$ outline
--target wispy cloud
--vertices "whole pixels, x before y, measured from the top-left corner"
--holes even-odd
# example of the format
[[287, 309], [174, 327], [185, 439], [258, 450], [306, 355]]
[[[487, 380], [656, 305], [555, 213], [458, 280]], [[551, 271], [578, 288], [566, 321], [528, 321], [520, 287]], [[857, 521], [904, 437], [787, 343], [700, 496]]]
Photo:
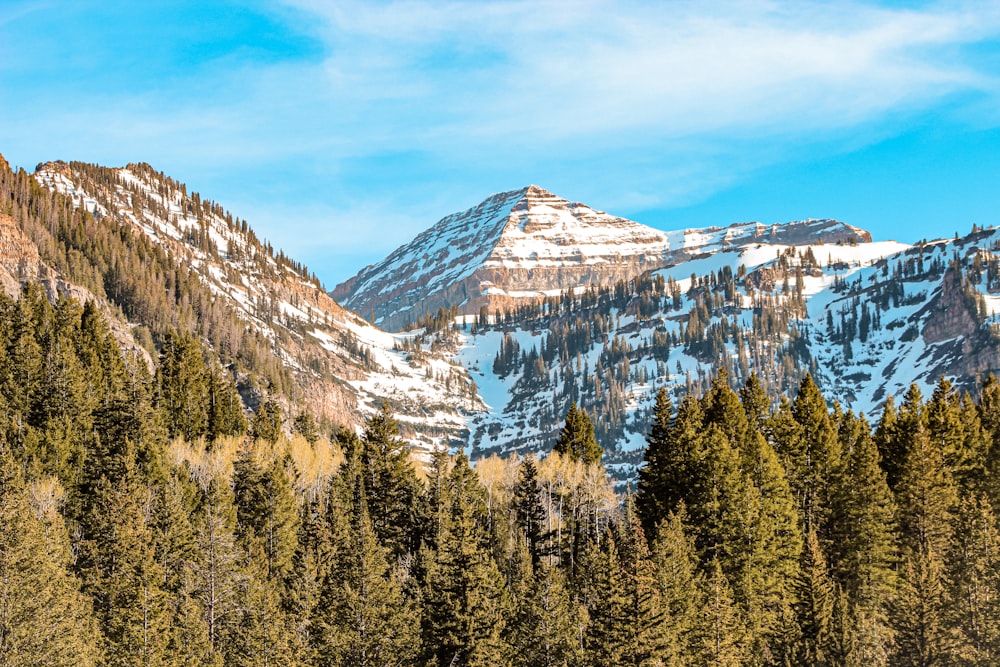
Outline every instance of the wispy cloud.
[[[25, 0], [0, 11], [0, 24], [15, 38], [0, 50], [19, 54], [0, 64], [0, 149], [42, 151], [36, 159], [61, 157], [114, 163], [142, 159], [189, 182], [246, 216], [263, 220], [274, 243], [293, 251], [308, 237], [310, 253], [360, 258], [323, 276], [330, 282], [397, 245], [442, 215], [497, 191], [533, 182], [618, 213], [692, 204], [768, 165], [850, 150], [900, 133], [929, 113], [985, 128], [1000, 125], [997, 66], [979, 52], [1000, 36], [1000, 5], [994, 2], [926, 3], [907, 8], [861, 2], [742, 1], [566, 1], [287, 0], [279, 10], [258, 7], [223, 44], [212, 44], [215, 25], [227, 25], [243, 4], [228, 5], [187, 44], [183, 40], [193, 17], [175, 16], [170, 3], [154, 2], [172, 31], [159, 36], [157, 17], [132, 17], [139, 27], [109, 25], [104, 4], [94, 1], [57, 26], [73, 39], [64, 39], [36, 18], [55, 15], [52, 6]], [[272, 35], [265, 58], [253, 56], [261, 32]], [[98, 39], [82, 39], [89, 16]], [[144, 42], [170, 45], [146, 53]], [[186, 11], [211, 12], [195, 2]]]
[[887, 113], [912, 110], [960, 92], [995, 89], [996, 80], [963, 57], [962, 47], [998, 33], [1000, 10], [995, 4], [919, 10], [889, 9], [854, 3], [626, 3], [450, 2], [328, 3], [300, 0], [295, 4], [325, 18], [330, 83], [347, 98], [346, 105], [409, 104], [422, 129], [418, 133], [404, 120], [387, 140], [426, 147], [449, 137], [451, 141], [550, 144], [583, 139], [600, 143], [643, 140], [650, 132], [658, 139], [719, 131], [785, 133], [835, 128], [875, 120]]

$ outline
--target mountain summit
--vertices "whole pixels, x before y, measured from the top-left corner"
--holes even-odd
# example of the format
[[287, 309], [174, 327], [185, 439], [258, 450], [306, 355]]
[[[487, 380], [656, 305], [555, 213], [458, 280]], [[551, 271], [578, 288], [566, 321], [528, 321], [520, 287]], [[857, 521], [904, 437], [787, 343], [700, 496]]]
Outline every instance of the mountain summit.
[[733, 226], [665, 232], [558, 197], [534, 184], [521, 189], [492, 195], [477, 206], [444, 218], [387, 257], [336, 287], [330, 294], [347, 307], [390, 329], [398, 329], [427, 313], [455, 306], [462, 315], [512, 306], [517, 302], [596, 285], [608, 285], [711, 252], [759, 241], [773, 243], [866, 242], [872, 239], [867, 232], [833, 220], [813, 220], [769, 226], [758, 223], [740, 223]]

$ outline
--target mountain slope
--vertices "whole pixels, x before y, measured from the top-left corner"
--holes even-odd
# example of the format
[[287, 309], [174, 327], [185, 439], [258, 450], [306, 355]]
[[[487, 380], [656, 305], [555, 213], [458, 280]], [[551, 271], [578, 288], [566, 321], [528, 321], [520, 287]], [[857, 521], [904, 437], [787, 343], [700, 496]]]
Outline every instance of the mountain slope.
[[730, 227], [664, 232], [560, 198], [534, 185], [523, 189], [494, 195], [469, 210], [447, 216], [409, 243], [335, 288], [332, 295], [347, 307], [372, 316], [377, 324], [395, 330], [441, 308], [456, 308], [459, 314], [493, 313], [496, 308], [506, 309], [520, 303], [592, 285], [608, 285], [708, 253], [757, 241], [780, 243], [870, 241], [868, 233], [831, 220], [813, 220], [785, 225], [737, 224]]
[[[5, 181], [19, 228], [41, 256], [62, 267], [109, 308], [151, 353], [168, 330], [179, 329], [198, 334], [213, 348], [235, 376], [247, 405], [253, 409], [266, 393], [284, 403], [289, 418], [304, 410], [338, 423], [355, 424], [387, 400], [400, 417], [406, 437], [422, 448], [465, 441], [465, 410], [478, 408], [465, 371], [440, 353], [415, 354], [406, 337], [385, 334], [338, 305], [301, 266], [256, 237], [247, 224], [145, 164], [113, 169], [78, 163], [49, 163], [39, 166], [32, 177], [7, 171]], [[74, 219], [63, 224], [64, 210], [75, 210]], [[22, 248], [18, 253], [28, 258], [31, 249]], [[25, 273], [16, 280], [38, 279]]]

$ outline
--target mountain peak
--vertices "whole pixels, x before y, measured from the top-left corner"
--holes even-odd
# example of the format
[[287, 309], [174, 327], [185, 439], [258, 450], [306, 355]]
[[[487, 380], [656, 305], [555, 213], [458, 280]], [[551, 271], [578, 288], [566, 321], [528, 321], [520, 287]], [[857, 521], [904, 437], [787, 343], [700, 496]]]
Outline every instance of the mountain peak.
[[801, 245], [817, 242], [870, 241], [868, 233], [832, 220], [814, 220], [770, 226], [754, 222], [721, 227], [665, 232], [561, 198], [533, 183], [520, 189], [494, 194], [472, 208], [445, 217], [388, 256], [335, 288], [331, 295], [351, 310], [374, 315], [377, 324], [394, 330], [442, 308], [457, 307], [459, 313], [470, 314], [513, 306], [515, 302], [555, 295], [595, 284], [612, 284], [697, 256], [754, 243]]

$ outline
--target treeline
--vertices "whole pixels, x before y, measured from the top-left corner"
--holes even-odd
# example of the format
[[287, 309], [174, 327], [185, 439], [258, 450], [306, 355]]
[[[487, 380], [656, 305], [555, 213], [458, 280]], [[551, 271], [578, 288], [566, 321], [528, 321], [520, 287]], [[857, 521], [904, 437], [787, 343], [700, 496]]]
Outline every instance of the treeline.
[[476, 463], [440, 452], [415, 464], [388, 409], [370, 418], [363, 432], [321, 433], [307, 413], [287, 421], [272, 402], [245, 420], [229, 376], [214, 357], [185, 336], [168, 337], [154, 371], [120, 351], [94, 308], [64, 301], [52, 306], [30, 287], [21, 300], [0, 302], [0, 602], [0, 665], [870, 665], [995, 664], [1000, 650], [1000, 558], [996, 517], [1000, 384], [990, 379], [975, 402], [943, 381], [926, 401], [914, 387], [897, 408], [891, 401], [873, 430], [862, 417], [828, 406], [808, 375], [793, 398], [773, 407], [753, 375], [738, 393], [720, 376], [703, 396], [689, 395], [674, 409], [665, 391], [658, 395], [637, 493], [623, 499], [613, 493], [589, 414], [572, 403], [552, 453], [543, 459], [489, 458]]
[[[752, 377], [737, 395], [722, 376], [701, 399], [688, 395], [673, 413], [666, 394], [659, 394], [635, 504], [654, 551], [679, 542], [666, 531], [679, 525], [692, 548], [696, 577], [715, 582], [716, 599], [732, 604], [717, 620], [727, 664], [866, 665], [991, 665], [1000, 660], [1000, 540], [994, 507], [1000, 496], [1000, 384], [990, 376], [977, 403], [943, 379], [926, 401], [914, 384], [898, 409], [890, 398], [873, 431], [864, 418], [828, 405], [808, 375], [793, 398], [772, 409], [760, 383]], [[697, 628], [697, 616], [684, 606], [680, 615], [660, 606], [676, 628]], [[649, 614], [646, 622], [655, 635], [659, 617]], [[651, 586], [650, 600], [671, 593]]]

